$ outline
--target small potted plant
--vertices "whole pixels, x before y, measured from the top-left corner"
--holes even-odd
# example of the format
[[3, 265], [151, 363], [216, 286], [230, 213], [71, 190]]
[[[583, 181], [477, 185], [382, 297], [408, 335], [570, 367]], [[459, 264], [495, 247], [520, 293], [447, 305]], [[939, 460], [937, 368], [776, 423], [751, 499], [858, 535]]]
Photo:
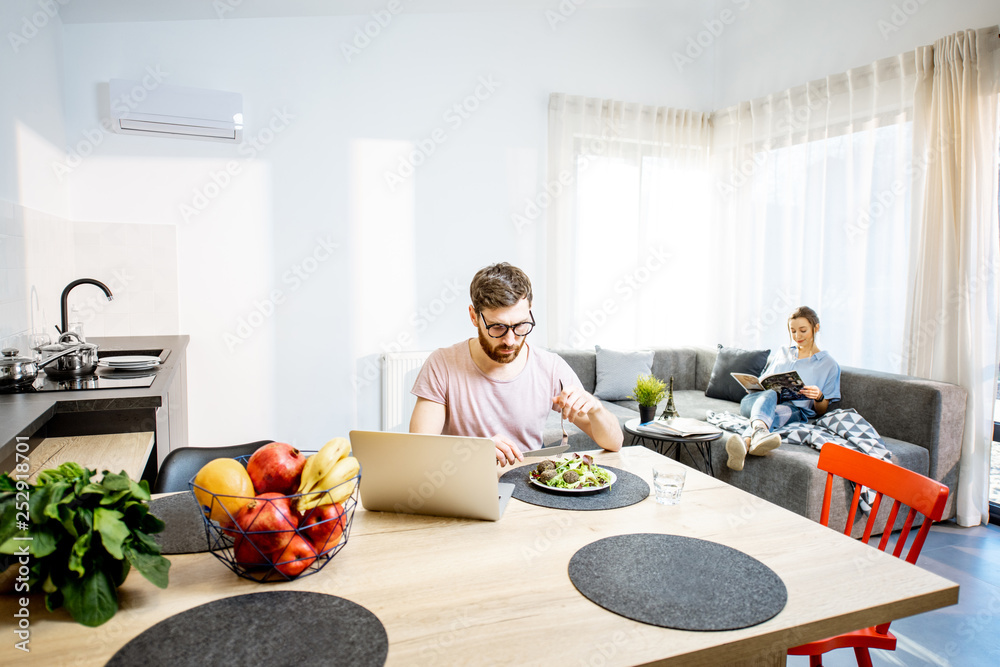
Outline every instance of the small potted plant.
[[639, 403], [640, 423], [647, 423], [654, 420], [658, 404], [664, 397], [666, 393], [666, 384], [651, 374], [638, 376], [631, 398]]

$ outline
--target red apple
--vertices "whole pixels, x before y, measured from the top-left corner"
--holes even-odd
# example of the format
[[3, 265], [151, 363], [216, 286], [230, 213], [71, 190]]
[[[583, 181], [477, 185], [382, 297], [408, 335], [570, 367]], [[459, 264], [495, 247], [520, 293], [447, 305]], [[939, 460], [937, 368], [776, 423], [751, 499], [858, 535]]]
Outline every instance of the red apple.
[[253, 542], [261, 552], [268, 553], [276, 552], [285, 548], [296, 534], [295, 530], [298, 525], [298, 520], [291, 508], [289, 499], [277, 493], [265, 493], [257, 496], [242, 508], [236, 518], [236, 522], [249, 540]]
[[242, 535], [237, 535], [234, 541], [233, 554], [237, 565], [244, 568], [252, 568], [258, 566], [271, 564], [269, 557], [257, 549], [253, 542]]
[[294, 494], [298, 488], [301, 476], [307, 457], [287, 443], [273, 442], [258, 448], [247, 462], [247, 471], [257, 493], [278, 493], [284, 495]]
[[315, 547], [318, 553], [323, 554], [331, 550], [339, 543], [344, 527], [345, 520], [343, 507], [339, 502], [316, 507], [310, 512], [306, 516], [300, 524], [300, 533], [304, 534]]
[[277, 570], [289, 577], [297, 577], [315, 561], [317, 554], [310, 542], [299, 535], [295, 533], [291, 540], [279, 556], [272, 558]]

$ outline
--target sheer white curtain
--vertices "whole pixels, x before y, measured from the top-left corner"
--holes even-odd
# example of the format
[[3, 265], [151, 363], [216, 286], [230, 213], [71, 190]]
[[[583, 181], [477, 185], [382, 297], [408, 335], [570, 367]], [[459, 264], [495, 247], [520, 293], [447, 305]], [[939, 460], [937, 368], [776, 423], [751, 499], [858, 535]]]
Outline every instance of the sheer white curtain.
[[998, 360], [998, 304], [997, 273], [1000, 249], [998, 237], [998, 94], [1000, 43], [997, 27], [981, 30], [960, 32], [917, 51], [917, 77], [915, 121], [914, 223], [908, 327], [904, 356], [909, 374], [960, 384], [969, 392], [956, 507], [958, 523], [966, 526], [988, 521], [988, 484]]
[[727, 227], [726, 238], [716, 247], [725, 259], [720, 268], [731, 288], [720, 293], [721, 341], [753, 348], [772, 348], [787, 342], [786, 316], [800, 304], [816, 308], [821, 320], [820, 345], [842, 364], [889, 371], [900, 371], [899, 348], [905, 324], [906, 271], [908, 252], [912, 110], [915, 76], [913, 53], [885, 60], [713, 113], [713, 159], [717, 215]]
[[709, 296], [715, 289], [701, 278], [709, 273], [711, 256], [709, 151], [710, 129], [708, 114], [553, 93], [549, 103], [549, 192], [558, 192], [548, 207], [548, 346], [585, 348], [595, 345], [622, 348], [679, 344], [704, 340], [701, 318], [712, 309]]

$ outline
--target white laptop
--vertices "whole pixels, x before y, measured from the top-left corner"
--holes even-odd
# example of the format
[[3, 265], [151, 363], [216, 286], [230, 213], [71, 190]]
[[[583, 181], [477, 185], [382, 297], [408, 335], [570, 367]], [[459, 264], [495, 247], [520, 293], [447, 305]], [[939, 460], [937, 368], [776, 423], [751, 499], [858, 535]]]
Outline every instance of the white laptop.
[[487, 438], [363, 431], [351, 431], [349, 435], [354, 455], [362, 466], [361, 503], [366, 510], [395, 512], [496, 521], [500, 518], [513, 492], [514, 484], [498, 483], [494, 442]]

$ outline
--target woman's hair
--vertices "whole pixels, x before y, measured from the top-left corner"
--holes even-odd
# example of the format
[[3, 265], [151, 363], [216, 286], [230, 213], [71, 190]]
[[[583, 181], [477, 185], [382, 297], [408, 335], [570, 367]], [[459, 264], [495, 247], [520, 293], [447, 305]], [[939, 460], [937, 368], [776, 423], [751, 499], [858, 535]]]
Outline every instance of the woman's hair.
[[485, 309], [494, 309], [514, 306], [522, 299], [527, 299], [530, 305], [533, 299], [530, 280], [524, 272], [508, 263], [502, 262], [483, 268], [476, 273], [470, 286], [470, 295], [473, 307], [478, 313]]
[[812, 308], [805, 306], [801, 306], [792, 312], [788, 319], [788, 323], [795, 319], [802, 318], [806, 319], [810, 324], [814, 332], [816, 332], [820, 322], [817, 313]]

